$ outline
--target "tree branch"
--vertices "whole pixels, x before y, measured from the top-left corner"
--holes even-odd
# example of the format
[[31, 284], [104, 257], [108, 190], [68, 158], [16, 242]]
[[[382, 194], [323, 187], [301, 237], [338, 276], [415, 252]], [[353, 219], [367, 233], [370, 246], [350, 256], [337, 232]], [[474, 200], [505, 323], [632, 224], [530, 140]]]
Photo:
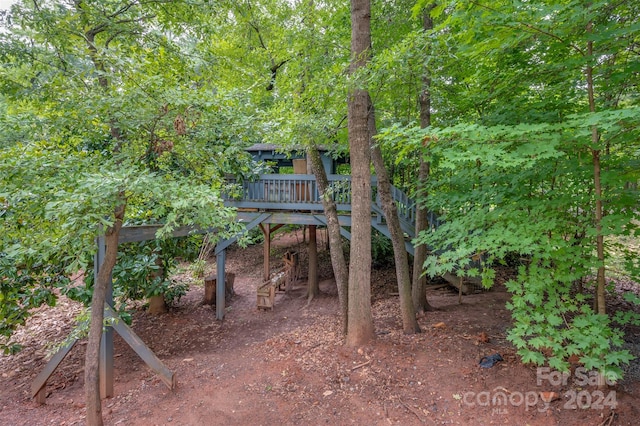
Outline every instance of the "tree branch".
[[273, 90], [275, 83], [277, 75], [278, 70], [291, 59], [288, 59], [284, 60], [277, 64], [274, 63], [273, 58], [272, 60], [272, 64], [273, 64], [270, 69], [271, 73], [271, 79], [269, 83], [266, 88], [267, 92]]

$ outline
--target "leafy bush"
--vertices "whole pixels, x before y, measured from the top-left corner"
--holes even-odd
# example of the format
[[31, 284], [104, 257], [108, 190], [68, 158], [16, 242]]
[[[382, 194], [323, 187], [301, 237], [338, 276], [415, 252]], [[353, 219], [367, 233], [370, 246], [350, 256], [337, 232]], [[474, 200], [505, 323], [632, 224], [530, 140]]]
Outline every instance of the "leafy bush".
[[393, 247], [390, 239], [376, 230], [372, 229], [371, 241], [372, 261], [373, 266], [378, 268], [388, 266], [394, 264], [394, 258]]
[[596, 314], [590, 306], [590, 297], [584, 294], [576, 294], [572, 291], [575, 272], [571, 271], [570, 263], [557, 258], [555, 262], [544, 261], [540, 256], [535, 256], [529, 266], [521, 266], [517, 278], [506, 283], [507, 288], [513, 295], [507, 306], [512, 312], [514, 327], [509, 331], [508, 338], [516, 347], [524, 362], [529, 362], [538, 365], [548, 362], [550, 367], [560, 371], [568, 371], [569, 365], [566, 359], [575, 354], [588, 370], [600, 371], [608, 380], [617, 381], [622, 377], [621, 365], [629, 362], [633, 357], [628, 350], [620, 349], [624, 343], [622, 330], [614, 327], [609, 316]]
[[53, 290], [56, 286], [66, 285], [69, 281], [62, 273], [62, 268], [58, 265], [51, 265], [37, 262], [30, 265], [22, 264], [17, 264], [15, 259], [6, 253], [0, 252], [0, 349], [6, 353], [14, 353], [20, 350], [20, 346], [9, 341], [13, 331], [19, 326], [24, 324], [29, 315], [29, 309], [46, 304], [54, 307], [56, 300]]
[[[438, 141], [427, 146], [431, 169], [426, 196], [418, 201], [439, 214], [443, 222], [437, 227], [421, 233], [415, 240], [431, 248], [431, 254], [423, 266], [431, 277], [455, 270], [471, 276], [482, 275], [483, 285], [491, 286], [496, 261], [518, 267], [518, 276], [506, 284], [513, 297], [507, 307], [512, 311], [513, 327], [508, 335], [524, 361], [566, 370], [569, 356], [577, 355], [587, 368], [594, 369], [613, 380], [621, 378], [622, 366], [632, 358], [629, 352], [621, 349], [622, 333], [620, 326], [636, 321], [633, 315], [605, 314], [606, 303], [594, 298], [594, 274], [599, 273], [598, 289], [602, 290], [606, 270], [614, 257], [627, 256], [618, 269], [626, 275], [636, 278], [637, 254], [629, 256], [629, 250], [618, 249], [611, 243], [626, 238], [638, 239], [638, 191], [627, 189], [625, 182], [638, 180], [638, 169], [633, 156], [625, 155], [629, 144], [636, 140], [640, 129], [636, 107], [597, 115], [574, 114], [561, 123], [523, 124], [488, 127], [472, 124], [461, 124], [451, 128], [421, 130], [401, 128], [388, 130], [385, 137], [391, 140], [398, 138], [405, 142], [401, 147], [409, 152], [413, 149], [422, 149], [425, 140]], [[616, 155], [603, 156], [599, 177], [607, 184], [604, 200], [595, 196], [593, 162], [585, 161], [593, 152], [590, 143], [594, 122], [603, 129], [603, 138], [617, 135]], [[599, 223], [594, 219], [603, 202], [605, 211]], [[483, 257], [483, 268], [476, 268], [471, 259]], [[575, 282], [585, 283], [576, 295]], [[600, 305], [597, 311], [592, 308], [596, 299]], [[413, 140], [415, 144], [412, 149], [405, 138]]]
[[[170, 276], [176, 265], [178, 258], [189, 260], [197, 255], [198, 242], [202, 237], [188, 237], [160, 240], [153, 240], [137, 243], [121, 244], [118, 256], [118, 260], [113, 271], [113, 290], [114, 298], [122, 303], [116, 307], [122, 315], [127, 300], [142, 300], [153, 296], [164, 295], [166, 302], [170, 305], [178, 301], [188, 290], [188, 284], [171, 280]], [[85, 286], [63, 287], [62, 290], [68, 297], [81, 302], [88, 306], [91, 300], [94, 277], [91, 272], [85, 275]], [[90, 272], [93, 268], [93, 261], [87, 261], [87, 267]]]

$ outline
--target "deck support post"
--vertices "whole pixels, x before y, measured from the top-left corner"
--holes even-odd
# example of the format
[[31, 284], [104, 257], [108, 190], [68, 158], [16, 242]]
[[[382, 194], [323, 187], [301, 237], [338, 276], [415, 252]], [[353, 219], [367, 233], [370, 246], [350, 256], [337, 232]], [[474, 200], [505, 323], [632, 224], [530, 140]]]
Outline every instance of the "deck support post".
[[319, 292], [318, 283], [318, 263], [317, 240], [317, 229], [316, 225], [309, 225], [308, 254], [309, 263], [308, 268], [308, 289], [309, 295], [313, 294], [314, 297]]
[[[114, 370], [114, 355], [113, 328], [110, 326], [106, 326], [101, 337], [99, 367], [99, 377], [101, 398], [108, 398], [114, 396], [113, 370]], [[104, 235], [97, 238], [98, 250], [94, 257], [94, 279], [97, 283], [99, 270], [104, 260], [106, 249], [106, 244]], [[113, 288], [110, 276], [105, 301], [109, 306], [113, 306]]]
[[226, 249], [222, 249], [216, 256], [216, 260], [217, 264], [216, 268], [217, 272], [216, 293], [216, 318], [221, 321], [224, 317], [225, 305], [225, 273], [226, 253]]
[[270, 279], [270, 261], [271, 239], [271, 224], [268, 223], [264, 224], [260, 224], [260, 229], [262, 230], [264, 237], [264, 270], [263, 277], [265, 282]]

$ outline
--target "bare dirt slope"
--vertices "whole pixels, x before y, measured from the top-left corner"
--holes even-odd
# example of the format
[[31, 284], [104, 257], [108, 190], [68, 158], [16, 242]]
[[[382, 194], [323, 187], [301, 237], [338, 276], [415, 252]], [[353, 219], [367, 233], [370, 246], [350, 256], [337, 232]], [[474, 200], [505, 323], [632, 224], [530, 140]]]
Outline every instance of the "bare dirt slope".
[[[640, 415], [638, 404], [640, 387], [635, 376], [603, 392], [582, 383], [575, 374], [563, 385], [544, 378], [538, 385], [535, 367], [523, 366], [505, 336], [511, 318], [503, 306], [509, 296], [499, 284], [493, 291], [466, 296], [459, 306], [457, 294], [446, 287], [429, 292], [431, 303], [439, 309], [420, 319], [422, 334], [407, 336], [402, 334], [392, 270], [375, 271], [373, 308], [377, 339], [361, 348], [345, 348], [338, 320], [337, 294], [325, 253], [320, 270], [322, 295], [307, 306], [302, 281], [290, 293], [278, 295], [272, 312], [256, 309], [256, 287], [262, 280], [262, 248], [258, 246], [232, 250], [228, 256], [228, 271], [236, 273], [235, 295], [222, 322], [216, 322], [214, 308], [201, 305], [203, 287], [193, 286], [187, 296], [167, 314], [152, 317], [141, 309], [134, 314], [133, 329], [177, 376], [178, 387], [171, 392], [118, 337], [115, 342], [115, 396], [104, 401], [105, 422], [110, 425], [302, 425], [337, 424], [342, 425], [439, 424], [482, 425], [635, 425]], [[71, 425], [84, 423], [82, 380], [83, 343], [76, 346], [49, 382], [47, 404], [39, 406], [29, 398], [29, 384], [45, 363], [44, 342], [64, 338], [79, 307], [66, 299], [56, 308], [41, 310], [17, 336], [25, 345], [25, 350], [16, 356], [0, 356], [0, 425]], [[275, 241], [274, 259], [289, 246], [300, 248], [300, 237], [291, 236]], [[497, 353], [505, 360], [488, 369], [478, 367], [480, 358]]]

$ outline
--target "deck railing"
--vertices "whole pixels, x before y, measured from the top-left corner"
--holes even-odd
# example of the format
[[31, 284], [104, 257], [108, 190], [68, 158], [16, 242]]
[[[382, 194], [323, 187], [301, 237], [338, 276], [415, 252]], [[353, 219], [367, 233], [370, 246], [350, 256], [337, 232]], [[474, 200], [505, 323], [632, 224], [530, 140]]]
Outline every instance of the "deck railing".
[[[314, 175], [302, 174], [290, 174], [286, 175], [274, 174], [264, 174], [253, 180], [246, 180], [242, 182], [230, 181], [230, 183], [236, 183], [238, 190], [236, 196], [227, 195], [227, 205], [239, 208], [254, 209], [271, 211], [290, 210], [323, 211], [322, 203]], [[329, 187], [329, 193], [336, 203], [338, 210], [345, 211], [351, 211], [351, 176], [345, 175], [328, 175]], [[408, 224], [415, 224], [416, 203], [402, 191], [392, 186], [392, 195], [397, 207], [400, 219]], [[381, 213], [381, 207], [377, 191], [377, 180], [374, 175], [372, 181], [374, 210]]]
[[[247, 180], [240, 182], [232, 180], [228, 182], [237, 184], [238, 191], [234, 195], [226, 195], [226, 204], [238, 208], [247, 208], [263, 210], [301, 210], [320, 211], [324, 210], [314, 175], [296, 174], [283, 175], [275, 174], [264, 174], [253, 180]], [[329, 181], [331, 194], [341, 210], [351, 210], [351, 193], [350, 176], [338, 175], [329, 175]]]

